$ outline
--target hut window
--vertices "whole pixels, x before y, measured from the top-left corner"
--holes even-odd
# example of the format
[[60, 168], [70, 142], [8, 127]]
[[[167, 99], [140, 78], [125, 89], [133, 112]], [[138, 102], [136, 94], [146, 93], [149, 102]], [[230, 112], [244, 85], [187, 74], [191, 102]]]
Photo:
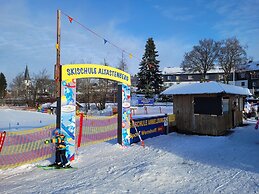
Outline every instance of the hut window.
[[222, 115], [222, 98], [220, 97], [194, 97], [194, 114], [199, 114], [216, 115]]
[[222, 99], [223, 113], [230, 111], [229, 110], [229, 98], [224, 98]]
[[244, 107], [243, 100], [243, 98], [239, 98], [239, 111], [242, 111]]
[[176, 80], [179, 81], [180, 80], [180, 76], [176, 76]]

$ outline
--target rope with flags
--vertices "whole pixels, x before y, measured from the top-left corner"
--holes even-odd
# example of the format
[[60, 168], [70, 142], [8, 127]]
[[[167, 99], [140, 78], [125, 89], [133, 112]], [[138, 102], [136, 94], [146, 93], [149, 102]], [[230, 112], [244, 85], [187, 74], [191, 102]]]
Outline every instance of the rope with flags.
[[61, 13], [67, 17], [70, 23], [74, 22], [81, 26], [84, 29], [90, 32], [96, 36], [102, 39], [104, 43], [104, 44], [108, 43], [114, 47], [118, 49], [123, 53], [129, 54], [128, 55], [130, 59], [134, 57], [135, 58], [139, 60], [140, 62], [140, 59], [124, 49], [123, 49], [112, 42], [108, 40], [94, 31], [89, 28], [72, 17], [65, 13], [66, 12], [61, 11]]

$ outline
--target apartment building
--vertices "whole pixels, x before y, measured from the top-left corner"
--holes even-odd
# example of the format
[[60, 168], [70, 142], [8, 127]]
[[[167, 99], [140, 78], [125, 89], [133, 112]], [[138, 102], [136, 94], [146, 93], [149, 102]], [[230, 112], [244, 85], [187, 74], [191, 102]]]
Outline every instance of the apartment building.
[[[233, 84], [234, 85], [239, 86], [250, 89], [251, 93], [255, 95], [255, 96], [259, 96], [259, 61], [253, 61], [255, 62], [250, 62], [245, 65], [243, 69], [238, 71], [232, 72], [230, 76], [229, 77], [229, 84]], [[163, 81], [164, 87], [167, 88], [171, 86], [176, 84], [189, 83], [201, 82], [202, 78], [202, 74], [198, 73], [187, 73], [182, 70], [182, 68], [178, 67], [167, 67], [162, 70]], [[206, 76], [205, 79], [207, 81], [214, 81], [223, 82], [224, 80], [224, 74], [223, 70], [219, 67], [217, 67], [214, 69], [209, 71]]]

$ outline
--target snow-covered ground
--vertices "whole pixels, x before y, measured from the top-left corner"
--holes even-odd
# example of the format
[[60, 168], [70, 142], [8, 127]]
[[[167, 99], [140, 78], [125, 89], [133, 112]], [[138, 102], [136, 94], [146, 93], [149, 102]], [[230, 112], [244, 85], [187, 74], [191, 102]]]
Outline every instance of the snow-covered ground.
[[[233, 133], [227, 136], [215, 137], [206, 136], [188, 135], [173, 133], [145, 140], [145, 147], [135, 144], [128, 148], [123, 148], [114, 141], [106, 142], [78, 149], [80, 153], [71, 165], [79, 169], [71, 170], [43, 170], [36, 167], [37, 164], [49, 164], [53, 159], [45, 160], [35, 164], [24, 165], [14, 169], [0, 170], [0, 193], [113, 193], [192, 193], [259, 193], [259, 131], [254, 129], [255, 120], [249, 120], [247, 126], [240, 127], [233, 129]], [[16, 112], [17, 117], [26, 117], [26, 113]], [[30, 120], [33, 121], [34, 117], [30, 114]]]
[[10, 131], [25, 130], [29, 129], [38, 128], [52, 124], [56, 124], [56, 117], [57, 116], [39, 112], [33, 111], [17, 110], [1, 107], [0, 108], [0, 131]]
[[[33, 111], [17, 110], [11, 109], [7, 107], [1, 107], [0, 105], [0, 131], [11, 131], [24, 130], [29, 129], [38, 128], [52, 124], [56, 124], [56, 115], [52, 115], [47, 113], [44, 113]], [[173, 112], [173, 106], [168, 106], [162, 105], [160, 106], [156, 106], [138, 107], [134, 107], [134, 112], [133, 112], [136, 118], [139, 118], [139, 115], [150, 115], [148, 116], [160, 114], [171, 113]], [[112, 110], [111, 106], [107, 106], [109, 107], [101, 112], [106, 113], [108, 114], [102, 114], [105, 115], [112, 115]], [[92, 114], [93, 112], [97, 113], [97, 110], [91, 112]], [[96, 114], [97, 115], [101, 115], [100, 113]]]

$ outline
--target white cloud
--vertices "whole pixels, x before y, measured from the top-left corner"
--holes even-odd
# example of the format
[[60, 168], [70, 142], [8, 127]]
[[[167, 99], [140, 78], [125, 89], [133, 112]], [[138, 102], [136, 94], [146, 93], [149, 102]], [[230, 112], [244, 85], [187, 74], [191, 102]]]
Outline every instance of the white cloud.
[[259, 60], [259, 52], [258, 54], [259, 46], [259, 22], [258, 24], [259, 18], [259, 0], [243, 0], [239, 1], [230, 1], [222, 2], [216, 1], [211, 5], [211, 9], [216, 10], [224, 19], [220, 20], [215, 24], [214, 29], [218, 31], [221, 34], [222, 38], [226, 38], [234, 36], [238, 38], [243, 45], [248, 45], [248, 56], [252, 56], [255, 60]]
[[[28, 7], [28, 1], [19, 0], [1, 4], [0, 11], [1, 15], [0, 20], [0, 29], [1, 33], [0, 42], [0, 57], [1, 71], [6, 75], [9, 82], [19, 73], [24, 71], [27, 64], [29, 66], [30, 74], [37, 73], [45, 67], [53, 77], [53, 71], [56, 60], [56, 52], [55, 48], [56, 40], [56, 10], [50, 11], [45, 15], [39, 11], [34, 15]], [[106, 18], [105, 23], [101, 17], [95, 22], [87, 20], [90, 16], [84, 16], [81, 12], [77, 14], [76, 10], [71, 10], [72, 17], [77, 17], [78, 21], [96, 32], [103, 37], [117, 46], [117, 48], [108, 43], [104, 44], [103, 40], [80, 26], [74, 22], [71, 25], [66, 17], [62, 14], [61, 37], [61, 63], [65, 64], [73, 62], [78, 63], [86, 62], [97, 63], [103, 63], [104, 59], [112, 66], [116, 67], [121, 59], [122, 55], [121, 49], [133, 54], [134, 56], [131, 60], [126, 52], [124, 56], [127, 62], [130, 73], [134, 74], [138, 72], [139, 64], [144, 53], [146, 41], [148, 37], [134, 36], [121, 30], [120, 26], [130, 21], [130, 14], [125, 17], [112, 19]], [[250, 4], [243, 1], [239, 5], [225, 3], [213, 3], [209, 9], [214, 9], [224, 16], [224, 20], [216, 23], [214, 28], [216, 33], [220, 33], [223, 38], [236, 35], [234, 36], [240, 37], [241, 42], [248, 45], [249, 55], [259, 58], [257, 51], [259, 50], [258, 27], [258, 9], [259, 5], [258, 1], [249, 1]], [[171, 37], [160, 39], [161, 35], [154, 39], [159, 56], [161, 71], [164, 67], [171, 66], [179, 66], [183, 58], [184, 53], [191, 50], [192, 46], [179, 38], [177, 39], [172, 35]], [[178, 8], [156, 6], [156, 10], [172, 21], [185, 21], [194, 19], [197, 16], [190, 14], [189, 7], [176, 7]], [[236, 11], [231, 9], [235, 6]]]
[[[136, 73], [141, 57], [142, 47], [144, 48], [144, 45], [142, 46], [142, 41], [136, 38], [126, 34], [124, 34], [116, 29], [116, 25], [112, 21], [107, 25], [99, 26], [94, 29], [90, 29], [99, 35], [98, 37], [93, 33], [83, 28], [83, 29], [66, 28], [62, 35], [63, 39], [62, 48], [62, 63], [69, 63], [73, 61], [77, 63], [81, 61], [89, 62], [94, 63], [103, 63], [105, 59], [108, 64], [114, 67], [118, 66], [120, 60], [122, 56], [122, 50], [125, 50], [124, 56], [128, 64], [129, 69], [130, 73]], [[128, 53], [132, 53], [134, 57], [130, 60]], [[105, 45], [103, 38], [109, 41]], [[75, 23], [71, 25], [76, 25]]]
[[163, 70], [164, 67], [179, 67], [183, 59], [184, 55], [184, 53], [189, 51], [192, 49], [192, 45], [186, 43], [179, 40], [174, 39], [176, 38], [170, 38], [172, 39], [162, 40], [158, 40], [157, 42], [155, 41], [156, 46], [158, 51], [160, 63], [160, 70]]
[[[38, 73], [42, 68], [47, 68], [48, 72], [53, 75], [53, 71], [56, 60], [56, 52], [55, 48], [56, 40], [56, 29], [55, 12], [52, 16], [48, 15], [38, 18], [29, 18], [26, 7], [22, 2], [17, 4], [13, 3], [7, 4], [1, 7], [1, 13], [0, 21], [1, 23], [0, 30], [2, 34], [0, 40], [0, 58], [1, 70], [7, 77], [8, 83], [19, 73], [24, 71], [26, 65], [29, 66], [30, 73]], [[122, 51], [108, 43], [104, 44], [102, 39], [97, 37], [88, 31], [79, 26], [75, 23], [70, 24], [68, 21], [64, 20], [65, 16], [62, 14], [61, 39], [61, 63], [69, 63], [74, 62], [79, 63], [83, 61], [95, 63], [102, 63], [105, 59], [111, 66], [117, 66], [122, 55]], [[114, 44], [137, 57], [140, 57], [142, 41], [118, 31], [115, 26], [121, 22], [112, 20], [106, 25], [95, 27], [97, 33], [99, 33]], [[136, 73], [136, 70], [140, 61], [135, 58], [131, 59], [127, 59], [131, 73]], [[126, 53], [124, 58], [127, 58]], [[12, 14], [14, 12], [17, 14]]]

